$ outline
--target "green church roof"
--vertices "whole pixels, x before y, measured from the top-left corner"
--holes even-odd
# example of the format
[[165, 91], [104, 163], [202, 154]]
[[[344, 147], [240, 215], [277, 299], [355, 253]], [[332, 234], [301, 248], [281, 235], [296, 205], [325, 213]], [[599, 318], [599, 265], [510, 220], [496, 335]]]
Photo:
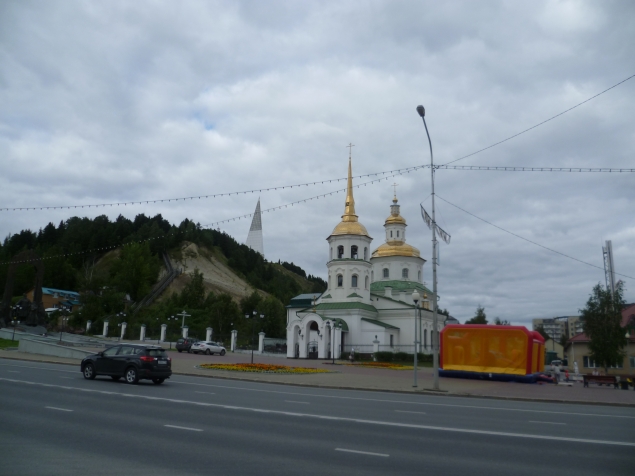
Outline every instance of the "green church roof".
[[388, 280], [384, 281], [378, 281], [371, 283], [371, 292], [377, 293], [379, 292], [383, 292], [386, 287], [390, 287], [396, 291], [414, 291], [414, 289], [428, 293], [432, 294], [432, 292], [420, 283], [411, 281], [399, 280]]
[[366, 318], [361, 318], [362, 321], [365, 321], [378, 326], [383, 327], [387, 329], [395, 329], [399, 330], [399, 328], [395, 326], [386, 323], [378, 320]]

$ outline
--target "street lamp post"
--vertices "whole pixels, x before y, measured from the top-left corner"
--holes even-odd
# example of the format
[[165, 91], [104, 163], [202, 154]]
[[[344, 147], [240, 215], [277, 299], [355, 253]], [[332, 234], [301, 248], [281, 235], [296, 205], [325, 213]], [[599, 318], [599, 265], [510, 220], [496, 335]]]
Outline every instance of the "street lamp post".
[[425, 119], [425, 108], [420, 104], [416, 109], [423, 121], [429, 143], [430, 153], [431, 184], [432, 230], [432, 237], [433, 251], [432, 256], [433, 278], [433, 334], [432, 338], [433, 350], [433, 390], [439, 390], [439, 365], [438, 332], [437, 299], [437, 247], [435, 209], [435, 198], [434, 179], [435, 169], [433, 161], [433, 154], [431, 142]]
[[[253, 365], [254, 347], [254, 331], [255, 327], [256, 317], [258, 314], [256, 310], [253, 311], [252, 330], [251, 344], [252, 349], [251, 356], [251, 362]], [[250, 314], [245, 314], [245, 318], [248, 319], [250, 318]], [[260, 318], [262, 319], [265, 317], [264, 314], [260, 314]]]
[[62, 313], [62, 326], [60, 332], [60, 337], [59, 341], [61, 345], [63, 332], [65, 325], [69, 318], [64, 314], [67, 312], [65, 308], [61, 308], [60, 312]]
[[419, 306], [420, 296], [416, 289], [412, 294], [412, 298], [415, 305], [414, 333], [414, 380], [413, 387], [417, 387], [417, 357], [418, 359], [417, 350], [418, 352], [417, 346], [418, 342], [417, 335], [417, 321]]
[[[19, 322], [21, 321], [15, 319], [15, 315], [13, 315], [12, 321], [13, 329], [12, 337], [12, 341], [14, 341], [15, 331], [16, 325], [21, 323]], [[15, 313], [16, 310], [21, 310], [22, 308], [21, 306], [16, 304], [16, 305], [10, 308], [10, 311], [14, 311], [11, 314]]]

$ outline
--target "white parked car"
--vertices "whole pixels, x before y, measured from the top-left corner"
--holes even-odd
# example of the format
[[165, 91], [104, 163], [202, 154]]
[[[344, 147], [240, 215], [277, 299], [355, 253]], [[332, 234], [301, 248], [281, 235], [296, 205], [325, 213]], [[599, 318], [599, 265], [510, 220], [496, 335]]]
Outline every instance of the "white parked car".
[[226, 349], [220, 344], [212, 341], [200, 341], [191, 345], [191, 353], [204, 353], [208, 355], [215, 354], [219, 354], [223, 357], [226, 353]]

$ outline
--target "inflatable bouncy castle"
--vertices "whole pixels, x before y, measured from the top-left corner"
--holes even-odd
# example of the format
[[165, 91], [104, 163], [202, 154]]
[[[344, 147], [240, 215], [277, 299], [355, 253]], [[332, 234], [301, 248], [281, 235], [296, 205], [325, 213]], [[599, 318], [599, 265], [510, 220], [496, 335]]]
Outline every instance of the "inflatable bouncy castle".
[[440, 375], [447, 377], [470, 378], [525, 382], [534, 383], [544, 367], [544, 338], [537, 332], [520, 326], [470, 325], [448, 325], [440, 332]]

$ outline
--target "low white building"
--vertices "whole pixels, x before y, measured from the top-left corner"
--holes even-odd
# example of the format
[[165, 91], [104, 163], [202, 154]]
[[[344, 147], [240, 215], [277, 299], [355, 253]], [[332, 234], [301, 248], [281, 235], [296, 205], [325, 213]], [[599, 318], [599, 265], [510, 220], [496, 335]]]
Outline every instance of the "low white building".
[[[420, 350], [429, 353], [432, 349], [432, 314], [428, 301], [432, 295], [422, 282], [424, 260], [417, 249], [406, 243], [406, 221], [400, 214], [400, 207], [395, 196], [390, 207], [390, 215], [385, 221], [385, 242], [370, 254], [372, 239], [356, 215], [353, 194], [351, 161], [349, 157], [348, 182], [345, 209], [340, 222], [328, 237], [328, 289], [321, 295], [304, 294], [294, 297], [287, 307], [287, 357], [292, 358], [325, 358], [338, 357], [354, 348], [356, 352], [369, 353], [375, 349], [414, 352], [416, 310], [412, 296], [416, 289], [422, 300], [417, 332]], [[445, 316], [438, 315], [438, 330], [443, 328]]]

